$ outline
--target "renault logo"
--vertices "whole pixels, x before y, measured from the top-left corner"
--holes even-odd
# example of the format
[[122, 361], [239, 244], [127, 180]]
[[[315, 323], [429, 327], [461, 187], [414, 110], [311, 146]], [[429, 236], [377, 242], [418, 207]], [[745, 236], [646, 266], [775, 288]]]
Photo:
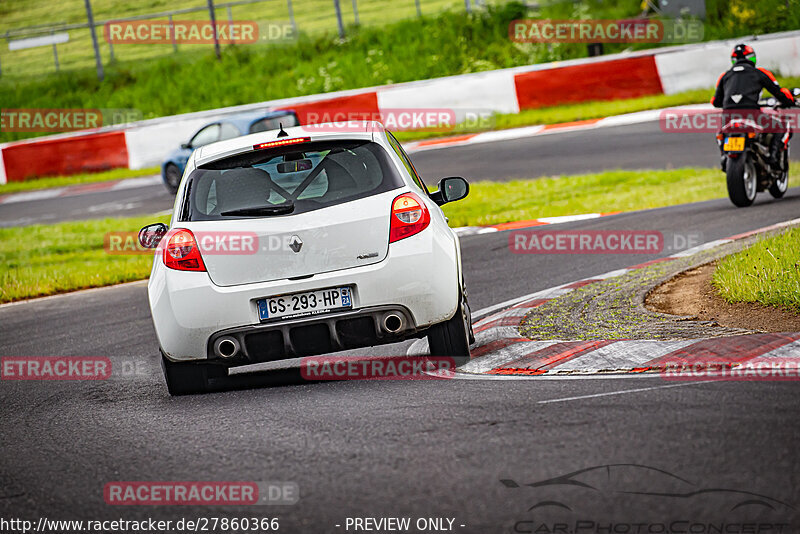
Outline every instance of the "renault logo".
[[303, 245], [303, 241], [297, 236], [295, 235], [293, 236], [292, 236], [289, 242], [289, 246], [295, 253], [299, 253]]

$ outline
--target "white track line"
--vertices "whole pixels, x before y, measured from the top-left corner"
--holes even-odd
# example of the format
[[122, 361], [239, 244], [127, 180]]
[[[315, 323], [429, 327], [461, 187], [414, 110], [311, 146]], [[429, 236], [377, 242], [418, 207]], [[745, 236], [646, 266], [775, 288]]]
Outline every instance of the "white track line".
[[674, 384], [644, 388], [640, 388], [610, 392], [563, 398], [538, 401], [537, 404], [546, 404], [579, 400], [632, 393], [651, 391], [663, 389], [680, 387], [714, 382], [710, 380], [707, 381], [693, 382], [688, 383]]
[[626, 125], [631, 125], [658, 121], [662, 112], [668, 110], [674, 110], [715, 109], [709, 104], [694, 104], [689, 105], [642, 111], [602, 118], [594, 122], [589, 122], [581, 124], [570, 124], [538, 125], [476, 133], [470, 137], [459, 139], [457, 135], [451, 142], [443, 140], [432, 143], [428, 140], [410, 142], [403, 145], [407, 152], [411, 153], [480, 144], [529, 138], [544, 135], [554, 135], [579, 131]]
[[527, 381], [532, 383], [541, 381], [554, 380], [558, 381], [569, 380], [602, 380], [615, 379], [619, 380], [638, 379], [661, 379], [660, 373], [615, 373], [581, 374], [546, 374], [534, 376], [522, 375], [506, 375], [480, 374], [463, 372], [463, 369], [459, 369], [452, 377], [453, 379], [468, 380], [508, 380]]
[[6, 204], [50, 199], [59, 197], [65, 190], [65, 188], [55, 188], [53, 189], [48, 189], [19, 193], [10, 194], [0, 198], [0, 204]]
[[162, 183], [161, 175], [152, 175], [143, 177], [125, 179], [114, 182], [106, 188], [92, 189], [72, 194], [72, 191], [94, 184], [84, 184], [80, 185], [45, 189], [19, 193], [13, 193], [0, 197], [0, 204], [9, 204], [13, 203], [37, 201], [51, 199], [66, 196], [81, 196], [89, 194], [99, 193], [144, 187], [148, 187]]
[[118, 182], [108, 189], [112, 191], [115, 191], [134, 188], [145, 187], [161, 184], [164, 183], [160, 175], [152, 175], [143, 177], [125, 179]]

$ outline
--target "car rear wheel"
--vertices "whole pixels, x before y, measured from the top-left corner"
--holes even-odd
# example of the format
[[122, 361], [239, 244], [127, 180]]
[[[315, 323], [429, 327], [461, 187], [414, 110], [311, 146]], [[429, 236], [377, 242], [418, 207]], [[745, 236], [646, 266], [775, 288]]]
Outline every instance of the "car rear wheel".
[[177, 193], [178, 187], [180, 183], [181, 178], [181, 174], [179, 169], [175, 164], [169, 163], [165, 168], [164, 175], [164, 179], [165, 185], [168, 190], [172, 194]]
[[451, 319], [433, 326], [427, 335], [431, 356], [454, 357], [458, 366], [467, 362], [470, 357], [469, 345], [473, 339], [471, 323], [471, 312], [464, 292], [460, 292], [461, 297], [455, 313]]
[[222, 376], [226, 374], [225, 368], [217, 365], [189, 362], [173, 362], [166, 358], [162, 353], [161, 357], [162, 369], [163, 370], [168, 391], [172, 396], [185, 395], [205, 392], [209, 390], [209, 379]]

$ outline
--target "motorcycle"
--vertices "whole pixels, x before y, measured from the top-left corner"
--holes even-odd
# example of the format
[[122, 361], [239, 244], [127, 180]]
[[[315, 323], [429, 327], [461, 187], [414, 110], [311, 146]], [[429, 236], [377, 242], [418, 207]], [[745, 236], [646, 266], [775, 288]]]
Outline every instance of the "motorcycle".
[[[775, 131], [769, 115], [762, 112], [755, 112], [730, 119], [717, 134], [717, 140], [722, 153], [721, 166], [726, 175], [728, 195], [732, 203], [738, 207], [747, 207], [753, 203], [758, 192], [768, 191], [775, 199], [783, 197], [788, 188], [789, 166], [789, 139], [792, 135], [791, 122], [783, 121], [782, 131]], [[786, 135], [785, 148], [781, 153], [778, 165], [770, 165], [770, 135]], [[770, 107], [776, 111], [784, 107], [773, 97], [758, 103]], [[796, 98], [800, 95], [800, 88], [796, 88], [791, 91]], [[772, 125], [766, 127], [761, 119], [766, 117]]]

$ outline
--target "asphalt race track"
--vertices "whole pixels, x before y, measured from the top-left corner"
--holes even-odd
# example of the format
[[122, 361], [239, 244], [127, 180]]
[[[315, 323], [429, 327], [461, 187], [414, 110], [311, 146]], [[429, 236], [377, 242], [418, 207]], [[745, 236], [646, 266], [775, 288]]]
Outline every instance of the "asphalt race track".
[[[800, 438], [796, 382], [671, 383], [655, 377], [577, 379], [374, 381], [296, 383], [177, 398], [167, 396], [157, 357], [158, 349], [147, 306], [145, 284], [136, 283], [0, 307], [1, 356], [107, 356], [116, 367], [136, 369], [127, 375], [96, 382], [1, 382], [3, 431], [0, 435], [0, 512], [3, 517], [70, 519], [241, 517], [278, 517], [282, 532], [346, 532], [347, 517], [442, 517], [454, 519], [452, 531], [465, 533], [554, 532], [552, 524], [565, 518], [567, 506], [588, 532], [612, 511], [620, 532], [637, 532], [632, 524], [662, 524], [669, 521], [702, 524], [710, 517], [734, 522], [745, 510], [778, 532], [796, 532], [800, 504], [800, 465], [795, 456]], [[493, 172], [496, 179], [520, 176], [520, 169], [530, 165], [529, 175], [623, 167], [709, 166], [715, 163], [713, 140], [701, 145], [688, 138], [666, 149], [661, 133], [634, 126], [427, 152], [413, 156], [425, 177]], [[463, 237], [464, 265], [473, 311], [532, 292], [671, 254], [668, 249], [657, 255], [513, 255], [508, 249], [506, 232]], [[763, 194], [752, 208], [736, 209], [725, 199], [621, 215], [565, 225], [560, 228], [656, 230], [695, 236], [703, 243], [799, 216], [800, 189], [793, 189], [779, 202]], [[295, 505], [242, 507], [117, 507], [104, 504], [103, 489], [108, 481], [292, 481], [300, 488], [300, 501]], [[618, 464], [623, 474], [594, 491], [575, 484], [524, 486], [592, 467]], [[685, 489], [660, 493], [664, 472], [683, 481]], [[376, 348], [374, 354], [403, 354], [407, 344]], [[147, 206], [146, 213], [167, 208], [165, 197]], [[603, 467], [601, 480], [610, 481], [612, 469]], [[10, 205], [0, 207], [4, 220], [22, 215], [7, 215]], [[550, 524], [549, 530], [534, 530], [541, 523]]]
[[718, 165], [719, 158], [714, 135], [701, 133], [662, 133], [658, 121], [630, 125], [561, 132], [522, 139], [420, 152], [414, 155], [415, 163], [424, 177], [448, 176], [454, 173], [476, 180], [503, 180], [565, 174], [573, 174], [618, 169], [665, 169], [690, 166], [707, 167]]
[[[412, 155], [418, 171], [432, 187], [444, 176], [463, 176], [470, 180], [504, 180], [617, 169], [663, 169], [692, 166], [713, 167], [720, 163], [713, 134], [664, 133], [657, 122], [549, 134], [522, 139], [424, 151]], [[156, 213], [172, 208], [173, 198], [160, 183], [148, 186], [35, 201], [0, 204], [0, 227], [83, 219]], [[720, 171], [720, 181], [725, 179]]]

